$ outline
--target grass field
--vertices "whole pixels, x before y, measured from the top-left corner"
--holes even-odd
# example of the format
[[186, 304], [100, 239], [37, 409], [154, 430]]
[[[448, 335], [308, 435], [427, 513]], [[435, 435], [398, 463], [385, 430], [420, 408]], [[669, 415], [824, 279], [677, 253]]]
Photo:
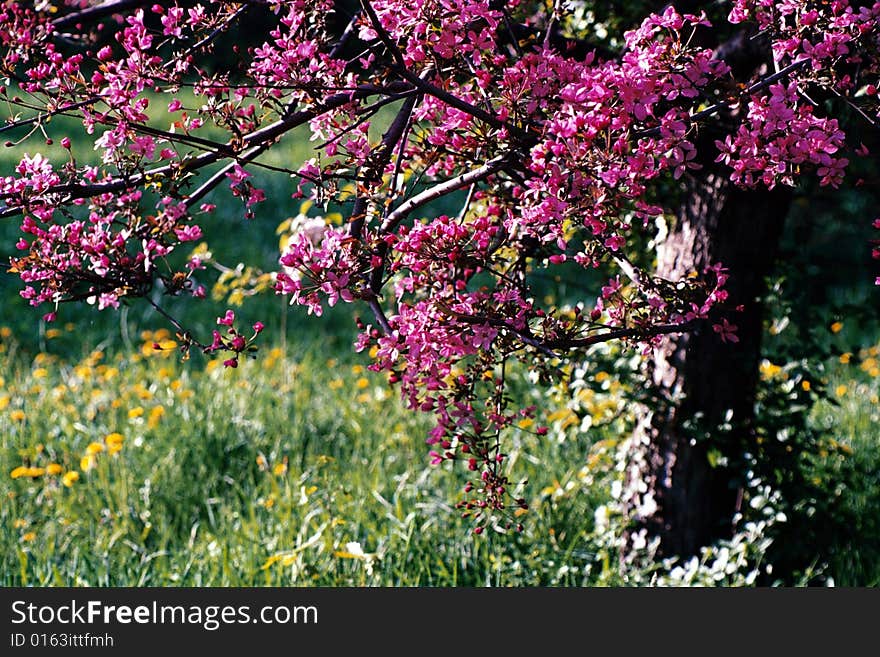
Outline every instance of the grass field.
[[[67, 336], [62, 330], [30, 363], [7, 367], [0, 392], [2, 447], [2, 584], [44, 585], [448, 585], [579, 584], [597, 576], [587, 534], [599, 496], [583, 489], [592, 438], [574, 439], [563, 445], [522, 439], [513, 454], [515, 470], [530, 479], [528, 493], [533, 502], [525, 533], [478, 538], [450, 507], [463, 481], [457, 473], [428, 465], [424, 420], [407, 412], [379, 378], [342, 354], [327, 359], [327, 348], [269, 348], [259, 360], [229, 371], [214, 361], [181, 363], [173, 352], [153, 352], [152, 342], [168, 340], [162, 333], [144, 333], [140, 351], [131, 357], [93, 352], [73, 363], [56, 355]], [[8, 332], [3, 343], [9, 353], [16, 345]]]

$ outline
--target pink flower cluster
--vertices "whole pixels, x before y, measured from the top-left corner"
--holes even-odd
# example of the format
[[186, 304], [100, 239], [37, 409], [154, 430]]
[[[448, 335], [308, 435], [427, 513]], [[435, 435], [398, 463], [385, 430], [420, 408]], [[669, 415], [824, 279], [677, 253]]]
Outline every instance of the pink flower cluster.
[[845, 148], [845, 136], [836, 119], [819, 118], [814, 115], [813, 106], [803, 99], [798, 82], [792, 81], [787, 84], [780, 83], [771, 86], [767, 93], [757, 94], [749, 101], [747, 118], [734, 135], [728, 135], [725, 140], [716, 142], [720, 154], [716, 160], [732, 167], [731, 179], [741, 185], [753, 187], [759, 182], [770, 189], [779, 183], [794, 186], [802, 166], [809, 165], [815, 167], [821, 184], [837, 188], [842, 182], [849, 160], [841, 155]]
[[322, 295], [331, 308], [339, 301], [352, 302], [355, 298], [351, 289], [359, 267], [357, 256], [357, 242], [343, 231], [329, 226], [318, 235], [310, 231], [302, 231], [294, 235], [280, 261], [284, 269], [276, 276], [276, 289], [279, 293], [291, 295], [291, 303], [305, 306], [310, 314], [323, 315]]

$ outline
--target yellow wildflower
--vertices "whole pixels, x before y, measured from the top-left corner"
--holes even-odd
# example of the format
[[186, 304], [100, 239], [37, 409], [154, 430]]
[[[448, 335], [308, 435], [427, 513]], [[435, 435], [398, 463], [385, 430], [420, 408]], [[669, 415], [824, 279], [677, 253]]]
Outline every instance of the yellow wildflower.
[[840, 332], [843, 328], [843, 323], [839, 321], [835, 321], [837, 322], [832, 323], [830, 327], [830, 330], [835, 334]]
[[98, 442], [91, 442], [86, 449], [86, 454], [91, 456], [104, 451], [104, 445]]
[[128, 415], [129, 419], [135, 419], [141, 417], [144, 413], [144, 409], [139, 406], [133, 408], [128, 411]]
[[63, 473], [63, 468], [60, 464], [56, 463], [50, 463], [46, 468], [46, 473], [49, 475], [57, 475]]
[[37, 536], [36, 533], [31, 531], [26, 533], [22, 536], [22, 541], [26, 542], [30, 542], [35, 540]]
[[151, 409], [148, 419], [148, 427], [152, 429], [158, 426], [160, 419], [165, 415], [165, 410], [163, 406], [159, 405]]
[[761, 363], [759, 368], [761, 376], [765, 380], [771, 379], [782, 371], [782, 366], [776, 365], [765, 359]]
[[810, 391], [811, 387], [811, 382], [808, 380], [803, 380], [801, 386], [804, 391]]
[[841, 384], [836, 387], [835, 392], [838, 397], [842, 397], [846, 394], [848, 389], [846, 385]]
[[10, 476], [13, 480], [27, 475], [29, 468], [26, 466], [19, 466], [10, 471]]
[[74, 471], [69, 471], [63, 475], [62, 480], [63, 485], [68, 488], [72, 487], [74, 483], [78, 481], [80, 476], [78, 472]]
[[356, 381], [356, 385], [358, 389], [363, 389], [369, 386], [369, 381], [366, 377], [361, 377]]
[[48, 376], [48, 370], [45, 368], [38, 368], [32, 371], [32, 377], [36, 379], [44, 378]]
[[852, 353], [847, 352], [842, 354], [841, 354], [839, 358], [839, 362], [842, 364], [849, 364], [851, 360], [852, 356]]
[[277, 476], [282, 476], [287, 472], [288, 466], [288, 462], [286, 456], [282, 462], [278, 463], [274, 466], [273, 470], [273, 474]]
[[83, 472], [87, 472], [95, 467], [97, 462], [94, 455], [88, 454], [89, 455], [83, 456], [80, 462], [80, 468]]
[[51, 340], [56, 338], [61, 335], [61, 330], [56, 328], [46, 330], [46, 338]]
[[24, 411], [17, 409], [10, 412], [10, 419], [14, 421], [18, 421], [19, 422], [24, 420], [26, 416]]
[[108, 449], [108, 453], [112, 455], [118, 453], [122, 449], [124, 438], [122, 434], [114, 432], [106, 436], [105, 440]]

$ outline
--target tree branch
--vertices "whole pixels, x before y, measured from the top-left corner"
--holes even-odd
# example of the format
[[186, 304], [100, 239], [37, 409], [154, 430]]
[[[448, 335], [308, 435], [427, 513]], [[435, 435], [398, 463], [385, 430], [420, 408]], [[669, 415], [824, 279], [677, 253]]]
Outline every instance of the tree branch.
[[381, 227], [383, 232], [390, 232], [414, 210], [435, 200], [447, 194], [486, 178], [501, 170], [507, 161], [508, 155], [494, 157], [483, 165], [473, 170], [445, 181], [420, 193], [406, 201], [387, 216]]

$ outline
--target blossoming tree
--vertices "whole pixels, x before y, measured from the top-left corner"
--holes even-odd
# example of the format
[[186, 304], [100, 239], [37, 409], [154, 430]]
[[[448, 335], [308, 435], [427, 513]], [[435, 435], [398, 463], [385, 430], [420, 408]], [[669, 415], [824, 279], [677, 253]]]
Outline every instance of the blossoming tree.
[[[159, 288], [167, 295], [202, 297], [201, 259], [173, 257], [211, 231], [215, 195], [225, 189], [240, 201], [246, 222], [273, 216], [272, 202], [254, 181], [257, 169], [290, 178], [289, 194], [346, 210], [341, 224], [314, 218], [298, 227], [281, 257], [274, 288], [313, 315], [342, 301], [367, 307], [356, 348], [375, 354], [371, 366], [399, 388], [408, 407], [435, 416], [429, 450], [433, 462], [460, 461], [475, 474], [462, 505], [475, 519], [475, 531], [511, 525], [506, 511], [526, 503], [510, 497], [505, 458], [505, 432], [537, 409], [518, 407], [506, 395], [507, 362], [521, 360], [540, 380], [600, 342], [617, 340], [645, 354], [647, 382], [666, 400], [646, 409], [631, 442], [623, 502], [636, 523], [661, 538], [666, 552], [690, 552], [724, 532], [737, 506], [730, 474], [710, 470], [704, 446], [693, 446], [682, 426], [687, 415], [737, 422], [748, 433], [761, 322], [754, 307], [788, 203], [786, 190], [807, 174], [834, 188], [846, 184], [848, 160], [860, 152], [822, 100], [834, 97], [872, 122], [876, 117], [880, 2], [735, 0], [721, 32], [696, 8], [661, 6], [609, 48], [594, 48], [577, 35], [566, 38], [564, 5], [524, 0], [363, 0], [356, 6], [330, 0], [259, 0], [184, 2], [49, 0], [33, 3], [0, 1], [1, 97], [10, 112], [3, 131], [24, 130], [28, 155], [0, 181], [3, 216], [20, 218], [22, 235], [12, 267], [25, 284], [21, 294], [53, 320], [58, 303], [86, 300], [105, 310]], [[209, 338], [178, 328], [185, 349], [227, 353], [226, 366], [235, 367], [264, 327], [240, 328], [230, 310]], [[584, 282], [572, 311], [540, 302], [539, 282], [562, 272]], [[285, 170], [260, 158], [304, 129], [315, 144], [314, 157]], [[52, 118], [75, 116], [99, 157], [75, 152], [84, 139], [56, 133]], [[38, 140], [59, 140], [68, 157], [54, 162], [39, 153]], [[437, 200], [458, 201], [457, 211], [439, 214]], [[645, 244], [659, 242], [655, 269]], [[671, 188], [685, 200], [669, 208]]]

